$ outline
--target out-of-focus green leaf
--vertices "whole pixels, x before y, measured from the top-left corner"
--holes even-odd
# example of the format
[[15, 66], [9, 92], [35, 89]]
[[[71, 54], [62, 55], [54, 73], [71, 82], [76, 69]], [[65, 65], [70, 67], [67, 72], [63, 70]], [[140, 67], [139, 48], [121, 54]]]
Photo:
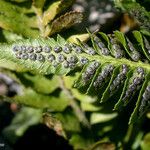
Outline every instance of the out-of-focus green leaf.
[[47, 108], [51, 111], [62, 111], [69, 105], [70, 101], [67, 96], [67, 95], [64, 94], [64, 92], [61, 92], [57, 97], [55, 96], [44, 95], [36, 92], [32, 89], [30, 88], [24, 88], [21, 94], [22, 95], [17, 95], [13, 97], [12, 96], [12, 101], [22, 104], [28, 105], [33, 107], [40, 108]]
[[1, 27], [7, 30], [14, 32], [18, 34], [21, 34], [26, 37], [34, 37], [34, 38], [38, 36], [38, 30], [34, 29], [37, 27], [37, 23], [36, 22], [35, 17], [30, 17], [26, 16], [23, 12], [23, 9], [20, 7], [4, 1], [5, 0], [1, 0], [0, 3], [0, 27]]
[[20, 3], [25, 2], [30, 0], [11, 0], [9, 1]]
[[94, 146], [89, 150], [116, 150], [116, 146], [112, 143], [110, 142], [106, 142], [100, 141], [94, 144]]
[[25, 79], [29, 80], [27, 81], [29, 82], [33, 85], [32, 86], [37, 92], [47, 94], [52, 93], [55, 89], [59, 87], [59, 82], [57, 82], [58, 80], [58, 76], [54, 76], [50, 79], [47, 78], [41, 75], [34, 75], [24, 74]]
[[75, 80], [78, 76], [79, 75], [77, 72], [75, 76], [66, 76], [63, 78], [65, 83], [65, 86], [71, 91], [75, 98], [82, 102], [87, 103], [91, 103], [96, 102], [96, 96], [95, 98], [93, 97], [88, 96], [88, 95], [83, 94], [78, 90], [76, 88], [72, 88]]
[[90, 140], [90, 135], [87, 139], [87, 137], [85, 138], [84, 136], [83, 138], [81, 134], [73, 134], [70, 140], [69, 141], [71, 145], [73, 145], [75, 150], [80, 150], [87, 149], [87, 147], [88, 147], [93, 143], [92, 136]]
[[[143, 134], [144, 134], [142, 130], [141, 131], [140, 130], [136, 136], [135, 138], [134, 136], [134, 142], [132, 146], [132, 149], [135, 150], [139, 148], [140, 147], [143, 136]], [[129, 141], [128, 140], [128, 142], [129, 142]]]
[[66, 14], [61, 16], [53, 21], [51, 25], [47, 26], [45, 34], [45, 36], [54, 34], [55, 33], [59, 32], [63, 29], [69, 28], [70, 27], [76, 24], [81, 22], [83, 17], [82, 13], [81, 12], [71, 11], [73, 12], [66, 13]]
[[23, 39], [24, 38], [20, 35], [18, 35], [14, 33], [7, 30], [3, 30], [3, 34], [5, 38], [7, 41], [8, 42], [13, 42], [17, 40]]
[[144, 137], [143, 141], [141, 143], [141, 149], [144, 150], [149, 150], [150, 148], [150, 133], [147, 133]]
[[3, 132], [4, 134], [10, 142], [14, 143], [17, 139], [18, 137], [22, 136], [26, 129], [31, 125], [33, 125], [39, 123], [42, 117], [42, 110], [38, 109], [36, 109], [28, 107], [23, 107], [20, 112], [16, 114], [16, 115], [12, 121], [12, 122], [9, 126], [5, 128], [4, 132]]
[[93, 105], [95, 104], [89, 103], [81, 102], [81, 106], [82, 110], [87, 111], [91, 111], [91, 112], [100, 110], [102, 108], [98, 106]]
[[44, 5], [45, 1], [46, 0], [31, 0], [33, 1], [33, 5], [38, 8], [41, 8], [42, 9]]
[[81, 130], [79, 121], [73, 113], [74, 112], [70, 111], [67, 110], [62, 113], [58, 113], [54, 114], [55, 117], [61, 121], [63, 126], [64, 130], [71, 132], [80, 132], [80, 130]]
[[92, 113], [90, 119], [91, 124], [93, 124], [105, 122], [115, 118], [117, 115], [117, 113], [107, 114], [98, 113], [94, 112], [96, 113]]

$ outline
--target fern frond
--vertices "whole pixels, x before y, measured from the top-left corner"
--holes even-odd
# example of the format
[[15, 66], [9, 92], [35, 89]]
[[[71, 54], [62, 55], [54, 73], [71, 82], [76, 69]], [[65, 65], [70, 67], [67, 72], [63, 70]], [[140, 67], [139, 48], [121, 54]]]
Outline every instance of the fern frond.
[[116, 7], [117, 7], [128, 13], [133, 17], [135, 18], [135, 19], [138, 23], [145, 34], [149, 34], [150, 28], [150, 23], [149, 25], [150, 19], [150, 12], [148, 12], [145, 8], [135, 1], [129, 0], [115, 0], [115, 3]]
[[147, 109], [149, 105], [150, 95], [150, 79], [149, 75], [150, 71], [150, 49], [149, 45], [150, 45], [149, 37], [147, 37], [138, 31], [134, 31], [131, 36], [125, 36], [122, 32], [116, 31], [111, 35], [107, 35], [104, 33], [100, 32], [98, 36], [90, 33], [91, 40], [93, 46], [91, 48], [89, 45], [78, 40], [79, 44], [70, 43], [66, 41], [60, 36], [58, 35], [56, 42], [53, 38], [45, 39], [40, 39], [20, 40], [10, 44], [0, 45], [0, 66], [3, 67], [18, 71], [30, 71], [41, 74], [49, 74], [66, 75], [72, 71], [76, 72], [81, 71], [81, 72], [78, 78], [75, 82], [74, 86], [84, 92], [93, 96], [97, 96], [102, 103], [107, 100], [114, 95], [119, 100], [115, 106], [115, 109], [120, 109], [125, 106], [137, 95], [138, 98], [135, 109], [129, 122], [134, 122], [136, 118], [141, 116]]

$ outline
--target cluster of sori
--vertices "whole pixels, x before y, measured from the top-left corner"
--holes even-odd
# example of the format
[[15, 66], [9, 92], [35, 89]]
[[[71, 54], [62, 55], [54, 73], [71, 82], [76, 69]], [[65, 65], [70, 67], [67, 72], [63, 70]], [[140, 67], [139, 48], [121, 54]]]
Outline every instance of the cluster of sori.
[[127, 65], [123, 64], [121, 68], [121, 70], [119, 74], [117, 76], [113, 81], [109, 88], [110, 92], [110, 96], [111, 95], [120, 88], [123, 84], [125, 82], [128, 70], [128, 69]]
[[131, 97], [132, 99], [133, 94], [138, 90], [140, 89], [144, 80], [145, 75], [144, 70], [143, 68], [139, 67], [137, 69], [137, 73], [139, 73], [135, 75], [135, 78], [134, 76], [131, 82], [130, 82], [127, 89], [126, 90], [124, 97], [122, 99], [125, 103], [127, 99], [128, 101]]
[[140, 8], [134, 7], [136, 8], [133, 8], [128, 12], [132, 15], [130, 16], [134, 16], [135, 19], [139, 21], [138, 22], [142, 28], [146, 29], [148, 32], [150, 28], [149, 21], [149, 17], [146, 15], [149, 13], [142, 12], [144, 11]]
[[[138, 37], [137, 37], [134, 35], [135, 40], [132, 42], [130, 38], [127, 36], [123, 36], [122, 33], [118, 32], [114, 34], [109, 34], [107, 35], [103, 33], [100, 33], [100, 37], [96, 36], [95, 34], [91, 34], [91, 38], [93, 43], [93, 47], [97, 50], [96, 51], [99, 55], [110, 56], [114, 57], [119, 59], [127, 56], [130, 59], [136, 62], [140, 60], [142, 57], [142, 61], [145, 61], [145, 58], [149, 60], [150, 55], [149, 57], [147, 54], [147, 53], [150, 54], [150, 43], [147, 37], [143, 35], [140, 33], [138, 34], [141, 34], [141, 38], [143, 38], [143, 43], [139, 43]], [[122, 38], [119, 39], [119, 34]], [[144, 49], [143, 50], [142, 45], [144, 45]]]
[[143, 111], [147, 109], [144, 108], [148, 107], [147, 108], [150, 106], [150, 81], [146, 88], [142, 96], [141, 103], [139, 107], [139, 114], [141, 115], [145, 112]]
[[140, 61], [139, 60], [141, 56], [140, 54], [136, 49], [130, 40], [126, 37], [128, 48], [130, 51], [129, 52], [131, 55], [132, 60], [136, 61]]
[[110, 42], [112, 46], [111, 49], [114, 57], [117, 58], [122, 58], [124, 55], [124, 53], [120, 44], [114, 36], [113, 34], [109, 34], [108, 37], [109, 35]]
[[146, 51], [147, 49], [148, 54], [150, 54], [150, 43], [144, 36], [143, 39], [145, 47]]
[[17, 46], [19, 45], [14, 45], [12, 49], [14, 53], [16, 58], [24, 60], [38, 61], [43, 62], [47, 60], [49, 62], [55, 67], [61, 64], [66, 68], [74, 68], [79, 61], [80, 66], [85, 64], [89, 61], [88, 58], [84, 57], [79, 57], [79, 60], [78, 58], [78, 54], [80, 54], [84, 51], [83, 50], [80, 46], [75, 44], [68, 43], [63, 46], [64, 47], [56, 46], [53, 48], [49, 46], [27, 46], [23, 45]]
[[104, 43], [103, 41], [102, 43], [102, 40], [96, 36], [94, 36], [93, 40], [100, 53], [101, 54], [107, 56], [111, 53], [110, 52], [107, 47]]
[[105, 82], [105, 81], [112, 73], [114, 69], [114, 66], [110, 64], [106, 65], [103, 69], [102, 67], [102, 70], [98, 75], [96, 79], [93, 84], [94, 88], [97, 89], [100, 87], [101, 87], [102, 83]]
[[82, 78], [85, 84], [87, 84], [89, 80], [90, 81], [92, 79], [96, 71], [100, 64], [99, 62], [95, 61], [92, 62], [92, 63], [88, 65], [84, 72], [82, 74]]
[[29, 59], [33, 61], [37, 60], [39, 61], [43, 61], [41, 62], [45, 61], [45, 57], [44, 56], [41, 52], [50, 53], [50, 52], [52, 48], [48, 46], [43, 46], [45, 47], [40, 46], [32, 47], [34, 46], [30, 46], [20, 45], [22, 46], [15, 45], [12, 49], [15, 54], [15, 55], [18, 59], [22, 59], [25, 60]]

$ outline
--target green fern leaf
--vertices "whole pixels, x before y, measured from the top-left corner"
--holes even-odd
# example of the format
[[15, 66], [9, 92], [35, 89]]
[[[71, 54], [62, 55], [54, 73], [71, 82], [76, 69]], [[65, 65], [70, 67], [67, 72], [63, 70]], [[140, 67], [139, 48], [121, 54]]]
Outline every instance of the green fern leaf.
[[115, 109], [121, 109], [131, 102], [132, 98], [136, 96], [138, 98], [135, 109], [129, 122], [134, 122], [136, 118], [141, 117], [142, 114], [145, 113], [149, 105], [150, 95], [150, 77], [149, 79], [150, 67], [149, 59], [150, 53], [149, 46], [150, 44], [149, 37], [144, 36], [143, 34], [138, 31], [134, 31], [131, 36], [127, 36], [122, 33], [116, 30], [113, 35], [107, 35], [101, 32], [98, 35], [90, 34], [93, 46], [91, 47], [87, 44], [78, 40], [79, 44], [70, 43], [58, 35], [56, 42], [53, 38], [44, 39], [40, 38], [39, 39], [21, 40], [10, 44], [0, 45], [0, 66], [3, 67], [18, 71], [31, 71], [36, 73], [48, 75], [48, 74], [67, 75], [71, 74], [71, 72], [80, 72], [80, 74], [75, 82], [74, 86], [80, 90], [84, 93], [89, 94], [93, 96], [97, 96], [100, 102], [104, 102], [113, 96], [118, 100], [117, 104], [115, 105]]

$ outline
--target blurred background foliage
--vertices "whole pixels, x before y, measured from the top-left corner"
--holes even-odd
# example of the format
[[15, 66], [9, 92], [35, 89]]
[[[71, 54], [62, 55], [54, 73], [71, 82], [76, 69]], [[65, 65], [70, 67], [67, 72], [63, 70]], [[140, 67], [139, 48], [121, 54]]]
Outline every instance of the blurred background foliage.
[[[87, 95], [84, 95], [72, 87], [74, 79], [78, 74], [68, 77], [48, 76], [34, 75], [28, 72], [22, 73], [18, 73], [1, 68], [0, 71], [0, 93], [1, 97], [0, 106], [0, 143], [5, 143], [5, 148], [12, 149], [19, 138], [23, 136], [26, 131], [29, 127], [40, 123], [44, 124], [49, 128], [54, 130], [57, 135], [64, 137], [75, 150], [82, 150], [86, 149], [93, 150], [108, 150], [123, 149], [127, 150], [131, 149], [136, 150], [140, 149], [145, 150], [150, 150], [150, 112], [145, 116], [142, 121], [138, 121], [134, 124], [129, 125], [128, 121], [132, 105], [128, 108], [118, 113], [112, 110], [116, 99], [110, 99], [109, 102], [101, 104], [94, 98]], [[92, 32], [103, 31], [101, 32], [111, 33], [116, 29], [126, 33], [131, 30], [140, 28], [149, 35], [150, 26], [147, 19], [150, 15], [145, 12], [150, 11], [150, 0], [137, 1], [133, 0], [56, 0], [4, 0], [0, 0], [0, 43], [17, 41], [18, 39], [44, 37], [55, 37], [58, 32], [61, 35], [67, 40], [75, 43], [77, 37], [82, 41], [86, 41], [90, 38], [86, 32], [86, 27]], [[142, 16], [135, 16], [131, 10], [136, 9]]]

